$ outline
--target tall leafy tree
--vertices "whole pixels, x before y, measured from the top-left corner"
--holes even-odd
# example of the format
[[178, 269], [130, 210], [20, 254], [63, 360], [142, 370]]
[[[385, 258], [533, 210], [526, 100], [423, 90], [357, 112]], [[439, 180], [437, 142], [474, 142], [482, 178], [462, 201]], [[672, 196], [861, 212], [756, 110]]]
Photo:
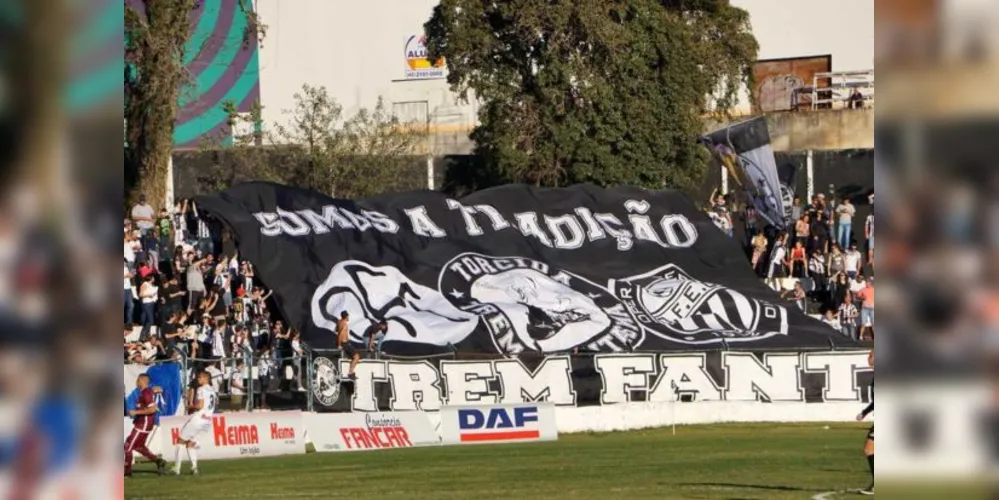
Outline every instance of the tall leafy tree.
[[471, 135], [486, 167], [483, 177], [548, 186], [585, 182], [690, 189], [703, 178], [707, 157], [695, 141], [703, 131], [703, 118], [708, 111], [726, 111], [734, 105], [740, 85], [747, 84], [758, 46], [751, 32], [748, 13], [729, 4], [728, 0], [516, 0], [485, 2], [478, 0], [442, 0], [425, 26], [430, 57], [446, 59], [449, 85], [460, 95], [480, 99], [479, 124]]
[[324, 87], [305, 84], [294, 95], [294, 108], [284, 112], [282, 120], [266, 123], [261, 120], [261, 107], [257, 106], [247, 114], [237, 113], [232, 103], [225, 103], [231, 126], [246, 133], [234, 133], [231, 145], [217, 137], [202, 147], [216, 156], [215, 164], [201, 173], [213, 189], [224, 189], [239, 182], [254, 180], [268, 180], [312, 189], [342, 198], [358, 198], [386, 192], [413, 189], [419, 181], [426, 182], [426, 126], [402, 122], [391, 113], [381, 98], [372, 109], [362, 108], [349, 116]]
[[[178, 108], [178, 97], [184, 85], [190, 81], [190, 75], [184, 64], [190, 32], [189, 21], [192, 11], [202, 8], [203, 0], [124, 0], [125, 52], [126, 69], [124, 77], [125, 120], [125, 176], [128, 198], [133, 202], [141, 192], [146, 194], [153, 206], [162, 206]], [[258, 20], [249, 0], [239, 0], [240, 13], [247, 17], [247, 27], [242, 40], [244, 44], [257, 43], [263, 39], [265, 28]]]

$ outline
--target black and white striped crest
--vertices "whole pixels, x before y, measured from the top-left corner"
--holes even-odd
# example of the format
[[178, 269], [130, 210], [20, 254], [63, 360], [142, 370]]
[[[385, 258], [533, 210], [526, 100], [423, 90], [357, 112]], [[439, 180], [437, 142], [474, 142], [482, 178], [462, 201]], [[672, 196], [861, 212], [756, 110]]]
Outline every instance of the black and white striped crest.
[[611, 281], [610, 288], [626, 305], [647, 330], [658, 336], [683, 343], [701, 343], [753, 341], [776, 335], [788, 335], [787, 311], [785, 307], [749, 297], [735, 290], [715, 284], [697, 280], [676, 265], [670, 264], [645, 274], [622, 280]]

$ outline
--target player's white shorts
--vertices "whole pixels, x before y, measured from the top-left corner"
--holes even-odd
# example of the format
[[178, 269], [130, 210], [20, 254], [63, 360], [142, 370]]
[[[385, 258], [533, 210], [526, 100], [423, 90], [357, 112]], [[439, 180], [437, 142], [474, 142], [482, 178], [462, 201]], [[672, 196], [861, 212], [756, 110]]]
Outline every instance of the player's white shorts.
[[179, 433], [180, 438], [185, 441], [197, 441], [197, 437], [212, 429], [212, 421], [210, 416], [204, 416], [195, 414], [195, 415], [190, 416], [181, 429]]

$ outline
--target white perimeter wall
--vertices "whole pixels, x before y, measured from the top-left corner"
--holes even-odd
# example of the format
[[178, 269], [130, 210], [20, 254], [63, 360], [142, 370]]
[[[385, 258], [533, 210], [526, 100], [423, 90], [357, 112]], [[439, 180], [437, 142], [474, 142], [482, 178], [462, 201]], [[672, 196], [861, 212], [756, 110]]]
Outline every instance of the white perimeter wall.
[[[265, 122], [281, 119], [281, 111], [293, 107], [293, 94], [305, 83], [326, 86], [350, 114], [360, 108], [374, 106], [379, 96], [384, 96], [388, 103], [412, 102], [397, 105], [396, 110], [404, 120], [427, 120], [443, 132], [467, 129], [476, 123], [477, 106], [459, 102], [450, 92], [444, 80], [405, 80], [404, 43], [409, 36], [422, 34], [422, 25], [430, 16], [437, 0], [368, 0], [356, 2], [336, 2], [328, 0], [257, 0], [257, 8], [268, 30], [260, 55], [261, 91]], [[732, 0], [733, 4], [749, 10], [754, 32], [760, 44], [759, 59], [769, 59], [831, 54], [834, 71], [873, 69], [873, 0], [838, 0], [832, 3], [822, 0]]]

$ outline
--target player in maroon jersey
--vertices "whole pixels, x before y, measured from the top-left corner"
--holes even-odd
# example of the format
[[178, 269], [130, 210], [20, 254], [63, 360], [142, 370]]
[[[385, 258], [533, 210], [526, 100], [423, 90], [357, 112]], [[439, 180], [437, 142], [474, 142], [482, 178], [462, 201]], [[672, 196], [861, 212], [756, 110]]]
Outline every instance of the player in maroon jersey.
[[140, 392], [136, 408], [128, 411], [129, 416], [133, 418], [133, 428], [125, 442], [125, 466], [124, 475], [129, 478], [132, 474], [132, 464], [133, 452], [137, 452], [144, 457], [156, 463], [158, 473], [162, 475], [165, 471], [166, 462], [152, 453], [146, 446], [147, 439], [154, 427], [154, 416], [159, 410], [155, 403], [156, 399], [153, 390], [149, 387], [150, 377], [144, 373], [137, 377], [136, 385]]

